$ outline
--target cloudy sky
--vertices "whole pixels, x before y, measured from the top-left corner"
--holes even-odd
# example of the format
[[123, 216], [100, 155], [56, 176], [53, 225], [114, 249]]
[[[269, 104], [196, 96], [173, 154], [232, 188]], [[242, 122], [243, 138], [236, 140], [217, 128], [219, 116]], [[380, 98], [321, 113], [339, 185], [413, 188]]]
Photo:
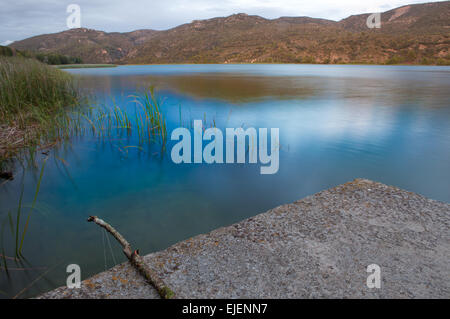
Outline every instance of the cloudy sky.
[[66, 20], [69, 15], [66, 11], [68, 4], [78, 4], [81, 9], [81, 26], [110, 32], [115, 31], [123, 32], [139, 29], [167, 29], [197, 19], [203, 19], [239, 13], [255, 14], [268, 18], [276, 18], [282, 16], [306, 16], [339, 20], [352, 14], [382, 12], [402, 5], [432, 1], [423, 0], [279, 0], [114, 0], [0, 0], [0, 44], [6, 44], [10, 42], [45, 33], [52, 33], [67, 30]]

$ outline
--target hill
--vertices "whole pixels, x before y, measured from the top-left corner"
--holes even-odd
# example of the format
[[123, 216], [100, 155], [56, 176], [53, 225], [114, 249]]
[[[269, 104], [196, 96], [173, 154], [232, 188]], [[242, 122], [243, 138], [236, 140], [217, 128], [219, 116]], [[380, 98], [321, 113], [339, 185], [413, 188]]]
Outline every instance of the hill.
[[12, 43], [9, 47], [24, 51], [28, 51], [49, 52], [79, 57], [86, 63], [112, 63], [117, 62], [124, 58], [132, 48], [149, 40], [156, 31], [150, 30], [141, 30], [125, 33], [111, 33], [83, 28], [79, 28], [53, 34], [47, 34], [34, 37]]
[[54, 34], [38, 36], [13, 43], [11, 47], [18, 49], [51, 52], [80, 57], [87, 63], [264, 63], [374, 63], [449, 64], [450, 22], [450, 1], [405, 6], [388, 11], [381, 14], [382, 25], [380, 29], [369, 29], [365, 24], [369, 14], [354, 15], [337, 22], [330, 20], [305, 17], [283, 17], [276, 19], [266, 19], [255, 15], [240, 14], [204, 20], [197, 20], [165, 31], [142, 30], [126, 33], [110, 33], [87, 29], [75, 29]]

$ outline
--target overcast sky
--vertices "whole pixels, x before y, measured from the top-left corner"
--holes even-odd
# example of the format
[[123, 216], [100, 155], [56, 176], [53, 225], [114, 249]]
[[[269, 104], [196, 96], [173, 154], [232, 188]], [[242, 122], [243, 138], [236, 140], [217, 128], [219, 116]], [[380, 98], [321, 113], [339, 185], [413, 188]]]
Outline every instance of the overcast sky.
[[426, 0], [293, 0], [37, 0], [0, 0], [0, 44], [6, 44], [12, 41], [19, 40], [32, 36], [47, 33], [53, 33], [67, 30], [66, 20], [69, 15], [66, 11], [68, 4], [78, 4], [81, 9], [81, 26], [99, 30], [124, 32], [139, 29], [167, 29], [197, 19], [205, 19], [220, 16], [227, 16], [234, 13], [243, 13], [260, 15], [266, 18], [276, 18], [282, 16], [307, 16], [326, 19], [339, 20], [353, 14], [381, 12], [407, 4], [427, 2]]

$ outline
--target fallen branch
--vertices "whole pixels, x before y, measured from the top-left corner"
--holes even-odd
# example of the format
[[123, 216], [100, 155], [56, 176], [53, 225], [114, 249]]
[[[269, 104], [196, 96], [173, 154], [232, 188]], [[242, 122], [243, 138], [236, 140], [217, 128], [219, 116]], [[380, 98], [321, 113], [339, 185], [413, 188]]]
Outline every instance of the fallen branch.
[[107, 230], [121, 245], [124, 253], [129, 260], [139, 271], [146, 279], [158, 292], [162, 299], [167, 299], [174, 298], [175, 296], [172, 290], [164, 284], [164, 283], [152, 269], [150, 269], [143, 259], [139, 254], [138, 250], [132, 251], [131, 246], [120, 233], [109, 224], [104, 221], [96, 216], [91, 216], [86, 220], [89, 222], [93, 222]]

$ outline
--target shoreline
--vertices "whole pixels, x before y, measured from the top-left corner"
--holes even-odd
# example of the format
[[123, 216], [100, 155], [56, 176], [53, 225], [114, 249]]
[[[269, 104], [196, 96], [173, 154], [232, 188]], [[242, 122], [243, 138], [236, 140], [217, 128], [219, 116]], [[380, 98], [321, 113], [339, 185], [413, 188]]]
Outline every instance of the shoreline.
[[311, 65], [318, 66], [316, 65], [333, 66], [392, 66], [406, 66], [441, 67], [449, 67], [450, 64], [445, 65], [431, 64], [382, 64], [360, 63], [341, 63], [335, 64], [331, 63], [325, 64], [327, 63], [257, 63], [243, 62], [241, 63], [237, 62], [235, 63], [169, 63], [137, 64], [133, 63], [127, 64], [116, 64], [115, 67], [122, 66], [165, 66], [188, 65], [190, 66], [195, 65]]
[[[391, 186], [363, 179], [357, 179], [307, 197], [293, 203], [280, 206], [232, 225], [184, 240], [162, 251], [151, 253], [143, 257], [145, 261], [175, 293], [178, 298], [450, 298], [450, 284], [446, 279], [450, 274], [450, 247], [449, 242], [450, 204], [437, 201]], [[122, 298], [159, 298], [157, 293], [129, 263], [125, 262], [84, 280], [79, 289], [58, 288], [37, 296], [38, 299], [80, 298], [85, 299]], [[366, 286], [367, 274], [366, 267], [375, 263], [381, 267], [381, 289], [371, 289]]]
[[65, 69], [75, 69], [94, 68], [113, 68], [119, 66], [115, 64], [68, 64], [66, 65], [51, 65], [54, 67], [58, 69], [64, 70]]

